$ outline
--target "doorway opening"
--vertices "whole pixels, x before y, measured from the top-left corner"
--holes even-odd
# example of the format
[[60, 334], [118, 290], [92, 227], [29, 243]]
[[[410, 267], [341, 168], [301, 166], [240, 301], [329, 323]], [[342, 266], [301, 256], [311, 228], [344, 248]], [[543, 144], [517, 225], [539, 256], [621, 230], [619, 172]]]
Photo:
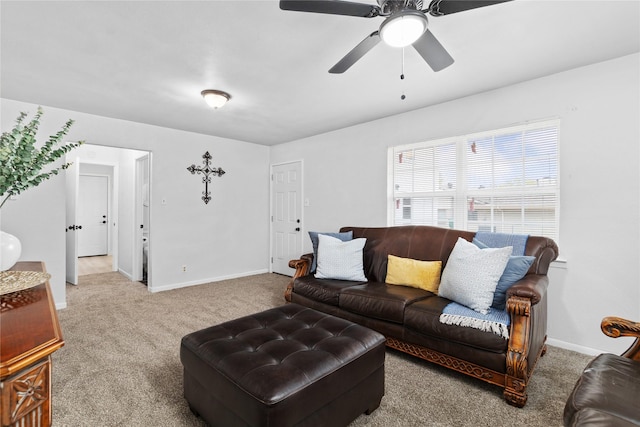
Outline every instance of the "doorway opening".
[[136, 235], [137, 241], [141, 242], [142, 247], [141, 250], [136, 249], [134, 259], [135, 276], [140, 277], [140, 281], [148, 286], [149, 268], [149, 236], [150, 214], [150, 182], [150, 155], [146, 154], [136, 159], [135, 168], [136, 183], [135, 200]]
[[[151, 230], [150, 197], [151, 176], [150, 172], [151, 152], [86, 144], [68, 154], [66, 159], [74, 164], [66, 173], [67, 188], [67, 283], [78, 284], [78, 275], [117, 271], [132, 281], [143, 281], [148, 285], [150, 276], [149, 248]], [[145, 167], [139, 167], [141, 158]], [[143, 227], [145, 238], [143, 243]]]

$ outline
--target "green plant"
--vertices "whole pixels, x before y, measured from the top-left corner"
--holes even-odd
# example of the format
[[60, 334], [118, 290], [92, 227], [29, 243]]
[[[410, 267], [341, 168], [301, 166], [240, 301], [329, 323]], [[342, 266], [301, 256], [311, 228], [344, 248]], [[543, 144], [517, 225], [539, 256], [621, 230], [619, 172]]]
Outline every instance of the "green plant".
[[68, 132], [74, 121], [69, 119], [58, 133], [50, 136], [48, 140], [40, 149], [36, 148], [36, 136], [43, 111], [39, 107], [37, 112], [28, 124], [23, 124], [28, 113], [21, 112], [12, 131], [2, 133], [0, 148], [0, 194], [3, 198], [0, 207], [13, 195], [19, 194], [30, 187], [35, 187], [52, 176], [69, 167], [72, 163], [68, 163], [43, 171], [45, 166], [56, 161], [74, 148], [80, 146], [84, 141], [73, 142], [65, 144], [61, 144], [63, 138]]

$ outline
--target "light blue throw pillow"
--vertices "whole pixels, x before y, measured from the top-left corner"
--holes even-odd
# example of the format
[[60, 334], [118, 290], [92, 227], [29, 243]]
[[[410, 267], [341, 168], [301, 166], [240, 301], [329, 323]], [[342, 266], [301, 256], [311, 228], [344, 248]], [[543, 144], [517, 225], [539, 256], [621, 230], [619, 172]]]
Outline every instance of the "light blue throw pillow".
[[330, 279], [352, 281], [367, 282], [363, 269], [363, 249], [366, 242], [366, 238], [360, 238], [347, 241], [342, 241], [336, 238], [321, 234], [320, 233], [319, 238], [317, 269], [315, 277], [319, 279]]
[[[509, 260], [502, 275], [497, 284], [491, 307], [501, 310], [505, 310], [506, 306], [506, 291], [516, 282], [524, 277], [536, 258], [532, 256], [510, 256]], [[484, 243], [474, 238], [473, 243], [481, 249], [489, 248]]]
[[353, 236], [353, 232], [351, 231], [341, 233], [339, 232], [316, 232], [310, 231], [309, 234], [312, 243], [313, 249], [313, 255], [314, 255], [312, 263], [310, 270], [310, 274], [316, 272], [318, 253], [318, 248], [319, 242], [318, 235], [321, 234], [340, 239], [342, 241], [348, 241], [352, 240]]

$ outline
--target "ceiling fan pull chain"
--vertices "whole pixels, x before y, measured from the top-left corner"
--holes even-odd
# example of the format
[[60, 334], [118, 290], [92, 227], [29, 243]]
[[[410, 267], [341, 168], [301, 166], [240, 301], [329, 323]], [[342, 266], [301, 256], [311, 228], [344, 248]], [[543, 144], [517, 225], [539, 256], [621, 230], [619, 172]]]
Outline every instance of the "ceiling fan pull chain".
[[[403, 46], [402, 51], [401, 71], [400, 79], [403, 80], [404, 80], [405, 76], [404, 74], [405, 58], [405, 49]], [[404, 93], [404, 86], [403, 88], [401, 98], [401, 100], [404, 100], [406, 97]]]

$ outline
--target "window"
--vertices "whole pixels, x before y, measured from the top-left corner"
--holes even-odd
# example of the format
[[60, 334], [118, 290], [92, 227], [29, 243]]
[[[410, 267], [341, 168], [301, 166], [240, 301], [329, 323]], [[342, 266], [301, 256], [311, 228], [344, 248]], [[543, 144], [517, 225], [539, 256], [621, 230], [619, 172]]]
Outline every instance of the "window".
[[391, 225], [421, 224], [475, 231], [488, 231], [546, 236], [558, 241], [559, 203], [559, 169], [558, 146], [559, 120], [540, 122], [475, 134], [402, 146], [393, 147], [389, 150], [391, 170], [389, 175], [391, 182], [390, 219]]

